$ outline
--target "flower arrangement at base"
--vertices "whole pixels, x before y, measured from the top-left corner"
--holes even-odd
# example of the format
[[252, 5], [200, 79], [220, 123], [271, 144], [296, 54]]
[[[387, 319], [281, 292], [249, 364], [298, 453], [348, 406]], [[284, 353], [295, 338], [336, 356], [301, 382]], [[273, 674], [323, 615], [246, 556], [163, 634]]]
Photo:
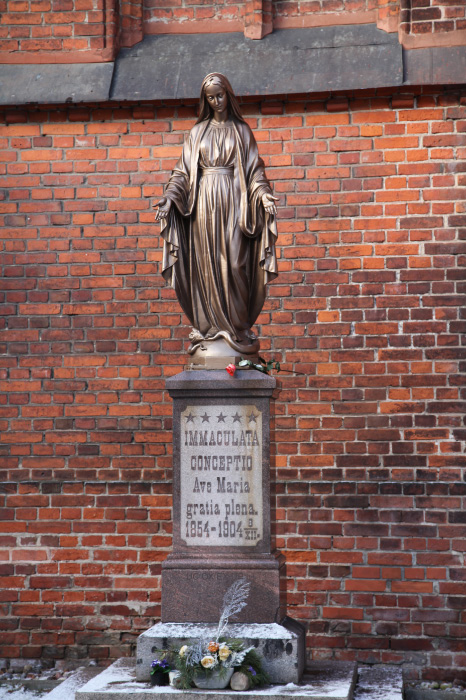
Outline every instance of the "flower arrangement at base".
[[180, 674], [177, 680], [177, 688], [188, 689], [194, 685], [199, 688], [218, 689], [225, 688], [229, 683], [234, 670], [241, 670], [248, 675], [251, 688], [268, 682], [267, 674], [262, 670], [261, 659], [254, 647], [245, 647], [241, 640], [226, 637], [225, 633], [229, 618], [233, 617], [246, 605], [246, 601], [249, 591], [249, 585], [245, 579], [239, 579], [228, 590], [225, 595], [217, 631], [214, 638], [201, 638], [190, 644], [185, 644], [174, 652], [174, 664]]

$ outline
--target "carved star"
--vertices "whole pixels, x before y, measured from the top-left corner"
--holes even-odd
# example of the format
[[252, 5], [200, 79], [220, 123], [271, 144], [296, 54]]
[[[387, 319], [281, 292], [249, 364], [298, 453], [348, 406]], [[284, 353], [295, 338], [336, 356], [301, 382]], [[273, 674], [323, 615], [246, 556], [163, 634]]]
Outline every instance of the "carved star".
[[238, 422], [236, 421], [240, 422], [241, 420], [241, 416], [236, 412], [234, 416], [233, 417], [233, 422]]
[[225, 422], [225, 420], [226, 416], [221, 412], [217, 417], [217, 421], [220, 422]]
[[203, 423], [205, 422], [209, 422], [210, 416], [208, 416], [206, 412], [205, 412], [203, 416], [201, 416]]
[[194, 417], [192, 413], [190, 411], [190, 414], [186, 416], [186, 422], [194, 422]]
[[251, 422], [256, 422], [256, 420], [257, 416], [252, 412], [251, 413], [248, 417], [248, 421]]

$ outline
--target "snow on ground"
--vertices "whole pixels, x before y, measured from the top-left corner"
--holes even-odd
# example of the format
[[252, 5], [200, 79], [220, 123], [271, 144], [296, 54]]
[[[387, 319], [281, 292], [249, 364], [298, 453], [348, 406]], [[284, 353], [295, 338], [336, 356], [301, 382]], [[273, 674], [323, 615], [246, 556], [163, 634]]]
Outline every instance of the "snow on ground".
[[37, 700], [40, 698], [44, 698], [45, 694], [50, 691], [38, 691], [30, 690], [23, 688], [14, 687], [6, 685], [2, 685], [0, 688], [0, 700]]

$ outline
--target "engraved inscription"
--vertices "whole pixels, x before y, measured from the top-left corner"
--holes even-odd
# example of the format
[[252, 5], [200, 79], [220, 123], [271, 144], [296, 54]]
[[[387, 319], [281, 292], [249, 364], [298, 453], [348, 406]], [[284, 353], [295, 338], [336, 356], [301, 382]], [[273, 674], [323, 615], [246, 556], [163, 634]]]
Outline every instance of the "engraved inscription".
[[181, 415], [180, 451], [181, 463], [181, 537], [188, 546], [255, 546], [262, 537], [262, 414], [254, 405], [235, 405], [231, 406], [188, 406]]

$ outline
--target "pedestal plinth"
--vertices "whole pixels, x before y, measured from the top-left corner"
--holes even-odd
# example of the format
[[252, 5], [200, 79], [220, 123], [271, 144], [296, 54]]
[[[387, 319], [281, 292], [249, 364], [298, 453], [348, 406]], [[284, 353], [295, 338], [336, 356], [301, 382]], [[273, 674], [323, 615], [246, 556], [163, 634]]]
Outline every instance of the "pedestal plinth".
[[166, 386], [174, 402], [173, 485], [173, 552], [162, 565], [162, 622], [210, 623], [218, 621], [224, 593], [235, 580], [244, 576], [250, 584], [248, 604], [237, 617], [237, 622], [269, 623], [280, 622], [285, 613], [280, 597], [280, 578], [281, 558], [271, 551], [270, 524], [270, 400], [275, 384], [275, 379], [255, 371], [237, 370], [233, 378], [223, 370], [191, 370], [167, 379]]
[[[267, 673], [272, 684], [299, 683], [304, 669], [305, 649], [304, 630], [299, 623], [286, 617], [282, 624], [230, 624], [227, 633], [235, 639], [241, 639], [246, 647], [252, 646], [261, 654], [263, 668]], [[150, 676], [151, 662], [161, 651], [174, 646], [179, 648], [184, 644], [208, 637], [214, 637], [217, 628], [216, 624], [202, 624], [158, 623], [138, 637], [137, 650], [136, 676], [138, 680], [148, 680]]]

